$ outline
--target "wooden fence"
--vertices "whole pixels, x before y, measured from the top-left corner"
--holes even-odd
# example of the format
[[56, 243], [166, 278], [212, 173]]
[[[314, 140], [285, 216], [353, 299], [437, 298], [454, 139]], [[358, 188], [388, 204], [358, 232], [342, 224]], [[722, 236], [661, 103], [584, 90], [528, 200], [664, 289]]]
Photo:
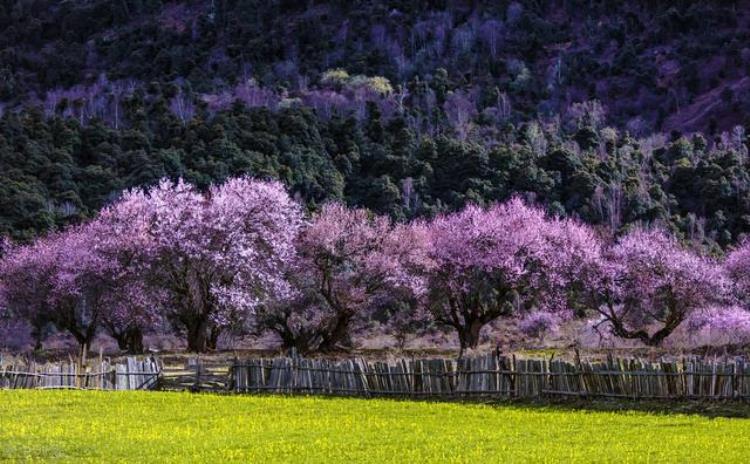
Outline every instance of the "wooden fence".
[[129, 357], [123, 362], [111, 364], [107, 361], [102, 361], [93, 366], [81, 367], [78, 363], [30, 364], [15, 363], [0, 366], [0, 389], [84, 389], [107, 390], [143, 390], [156, 388], [161, 371], [160, 363], [154, 358], [140, 359]]
[[160, 389], [165, 390], [183, 390], [209, 392], [227, 392], [227, 379], [229, 368], [226, 360], [214, 360], [198, 357], [192, 357], [185, 360], [184, 364], [180, 365], [175, 363], [169, 364], [164, 367], [161, 372], [160, 385]]
[[730, 361], [687, 359], [672, 361], [649, 362], [637, 359], [618, 359], [610, 357], [605, 361], [572, 362], [563, 360], [520, 359], [490, 355], [459, 360], [434, 359], [430, 360], [409, 359], [375, 362], [358, 359], [339, 361], [290, 357], [236, 361], [229, 371], [229, 390], [236, 392], [325, 394], [359, 396], [463, 398], [467, 397], [536, 398], [545, 396], [600, 397], [639, 399], [750, 399], [750, 366], [740, 359]]

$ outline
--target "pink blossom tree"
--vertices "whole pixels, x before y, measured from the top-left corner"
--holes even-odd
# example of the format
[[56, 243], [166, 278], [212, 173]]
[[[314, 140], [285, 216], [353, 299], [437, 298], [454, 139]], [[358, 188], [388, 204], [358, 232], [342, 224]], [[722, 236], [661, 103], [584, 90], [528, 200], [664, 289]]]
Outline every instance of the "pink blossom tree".
[[81, 225], [38, 239], [35, 243], [18, 248], [3, 258], [2, 273], [4, 300], [10, 309], [30, 323], [37, 333], [48, 323], [52, 323], [59, 329], [67, 332], [75, 338], [83, 355], [90, 345], [99, 327], [114, 273], [113, 263], [105, 256], [99, 254], [87, 226]]
[[671, 334], [693, 313], [716, 303], [721, 303], [727, 293], [728, 283], [718, 263], [685, 249], [673, 238], [660, 231], [636, 229], [621, 238], [604, 253], [598, 266], [590, 269], [588, 287], [595, 294], [593, 308], [601, 317], [597, 325], [605, 325], [616, 337], [638, 340], [649, 346], [659, 346]]
[[70, 333], [85, 351], [100, 327], [104, 327], [123, 347], [133, 351], [142, 351], [142, 331], [163, 316], [187, 332], [188, 346], [192, 351], [203, 351], [214, 344], [222, 328], [234, 322], [243, 322], [263, 299], [271, 295], [284, 295], [288, 286], [281, 271], [294, 256], [294, 240], [301, 222], [301, 210], [279, 183], [237, 177], [202, 194], [186, 183], [165, 181], [147, 191], [137, 189], [126, 193], [122, 199], [101, 212], [95, 220], [40, 239], [28, 246], [11, 249], [2, 259], [0, 299], [5, 310], [27, 320], [39, 330], [48, 322]]
[[6, 247], [4, 254], [0, 263], [0, 311], [6, 319], [26, 321], [32, 327], [32, 335], [36, 350], [41, 349], [46, 327], [50, 323], [47, 315], [49, 311], [49, 300], [52, 290], [53, 277], [55, 270], [52, 250], [49, 242], [43, 241], [32, 246], [14, 247]]
[[35, 337], [32, 331], [33, 329], [30, 324], [13, 313], [9, 299], [16, 284], [6, 277], [6, 264], [2, 258], [14, 249], [12, 242], [6, 237], [0, 237], [0, 350], [8, 350], [18, 352], [30, 345], [36, 345], [35, 348], [41, 348], [40, 336]]
[[303, 352], [318, 351], [329, 351], [350, 348], [352, 333], [366, 318], [389, 290], [401, 284], [404, 275], [399, 269], [399, 255], [406, 247], [393, 243], [392, 226], [386, 218], [375, 216], [363, 209], [349, 209], [339, 204], [326, 204], [302, 231], [297, 241], [297, 259], [290, 267], [288, 275], [295, 292], [278, 299], [259, 314], [259, 325], [278, 334], [286, 347], [294, 347]]
[[687, 336], [685, 341], [700, 345], [718, 346], [731, 344], [738, 345], [747, 345], [750, 341], [750, 311], [735, 305], [726, 305], [724, 306], [711, 306], [692, 313], [685, 321], [684, 332]]
[[115, 269], [115, 263], [99, 253], [96, 246], [92, 241], [88, 228], [84, 225], [71, 228], [50, 238], [55, 251], [54, 258], [56, 271], [53, 277], [53, 290], [50, 300], [52, 322], [60, 329], [69, 332], [78, 342], [83, 354], [89, 347], [100, 326]]
[[215, 347], [220, 331], [231, 323], [243, 323], [268, 295], [281, 295], [288, 290], [282, 272], [294, 252], [293, 240], [301, 223], [300, 206], [291, 199], [279, 182], [265, 182], [244, 177], [232, 179], [221, 185], [212, 187], [205, 195], [186, 183], [164, 181], [148, 191], [135, 190], [126, 194], [121, 202], [133, 204], [129, 208], [136, 210], [143, 209], [148, 222], [149, 247], [144, 249], [148, 286], [164, 297], [161, 306], [167, 319], [186, 332], [189, 350], [199, 352]]
[[101, 317], [101, 326], [117, 343], [119, 349], [131, 354], [140, 354], [144, 352], [144, 334], [148, 331], [154, 333], [162, 321], [159, 303], [153, 296], [154, 290], [148, 288], [134, 276], [121, 275], [118, 283], [106, 294], [104, 311]]
[[543, 211], [527, 206], [517, 198], [506, 203], [494, 205], [487, 209], [472, 205], [457, 213], [438, 217], [431, 222], [415, 225], [424, 229], [428, 238], [426, 259], [412, 267], [423, 280], [425, 306], [437, 323], [454, 329], [457, 333], [462, 352], [479, 344], [482, 327], [503, 316], [536, 311], [567, 312], [567, 287], [572, 278], [574, 268], [596, 255], [597, 240], [589, 229], [572, 221], [548, 218]]
[[728, 255], [725, 264], [727, 272], [734, 285], [738, 297], [747, 304], [750, 305], [750, 240], [746, 240], [738, 247]]
[[133, 354], [142, 353], [144, 349], [143, 340], [144, 331], [157, 325], [161, 322], [160, 304], [164, 299], [159, 289], [149, 288], [147, 279], [153, 242], [150, 232], [150, 224], [147, 206], [144, 202], [123, 200], [104, 208], [87, 226], [91, 242], [98, 253], [110, 262], [112, 271], [108, 279], [108, 290], [104, 297], [106, 301], [101, 320], [101, 326], [118, 344], [119, 348]]

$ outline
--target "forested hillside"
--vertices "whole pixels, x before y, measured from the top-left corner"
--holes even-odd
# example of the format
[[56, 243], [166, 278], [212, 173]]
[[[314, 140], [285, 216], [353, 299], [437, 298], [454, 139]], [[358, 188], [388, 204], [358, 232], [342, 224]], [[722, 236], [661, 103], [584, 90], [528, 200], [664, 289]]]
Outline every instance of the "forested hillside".
[[158, 0], [90, 1], [0, 0], [0, 234], [23, 240], [88, 217], [127, 187], [154, 183], [162, 177], [184, 178], [202, 188], [240, 174], [280, 179], [312, 209], [332, 198], [401, 220], [459, 208], [468, 202], [487, 203], [518, 195], [544, 205], [551, 213], [577, 217], [617, 234], [640, 222], [662, 224], [683, 238], [719, 250], [737, 242], [750, 228], [750, 180], [745, 128], [750, 122], [750, 4], [746, 2], [690, 2], [534, 1], [518, 2], [330, 1], [201, 1], [165, 3]]

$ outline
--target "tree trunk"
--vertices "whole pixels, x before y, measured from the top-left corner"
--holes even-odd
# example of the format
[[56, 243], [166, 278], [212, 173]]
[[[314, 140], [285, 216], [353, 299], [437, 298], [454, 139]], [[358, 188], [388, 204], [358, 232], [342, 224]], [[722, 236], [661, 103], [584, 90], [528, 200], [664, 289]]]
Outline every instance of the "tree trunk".
[[84, 343], [80, 343], [79, 350], [79, 361], [82, 367], [84, 365], [87, 358], [88, 351], [90, 346], [89, 342], [82, 342]]
[[89, 348], [94, 335], [89, 331], [81, 331], [76, 328], [69, 328], [68, 331], [75, 338], [78, 343], [79, 347], [79, 359], [83, 359]]
[[207, 340], [207, 348], [211, 350], [216, 350], [218, 345], [219, 338], [221, 334], [222, 330], [221, 328], [217, 326], [212, 324], [209, 330], [209, 336]]
[[126, 349], [129, 354], [141, 354], [144, 352], [143, 333], [140, 327], [136, 326], [132, 326], [127, 329], [125, 333], [126, 343]]
[[269, 325], [270, 330], [277, 334], [281, 340], [282, 348], [286, 350], [296, 350], [298, 354], [306, 355], [311, 353], [316, 347], [315, 345], [319, 337], [318, 332], [310, 332], [303, 330], [297, 332], [291, 329], [287, 318], [282, 318]]
[[610, 317], [608, 318], [612, 325], [613, 332], [616, 336], [627, 339], [635, 339], [641, 341], [644, 345], [652, 347], [657, 347], [661, 345], [667, 337], [669, 337], [685, 318], [678, 316], [671, 316], [665, 324], [665, 325], [651, 335], [644, 329], [633, 331], [626, 329], [622, 321]]
[[349, 314], [339, 314], [330, 328], [323, 336], [323, 339], [319, 347], [319, 351], [330, 353], [351, 346], [351, 341], [349, 332], [351, 317]]
[[31, 335], [34, 341], [34, 351], [39, 351], [43, 350], [43, 342], [46, 337], [47, 333], [47, 329], [48, 319], [43, 316], [44, 312], [40, 312], [40, 313], [30, 320], [31, 326]]
[[670, 327], [664, 327], [656, 332], [651, 336], [644, 340], [644, 343], [648, 346], [655, 347], [659, 347], [664, 341], [673, 331], [674, 329]]
[[34, 351], [37, 352], [41, 351], [43, 349], [44, 329], [35, 325], [32, 330], [31, 334], [34, 341]]
[[475, 348], [478, 346], [480, 339], [480, 332], [484, 325], [480, 320], [476, 319], [469, 321], [458, 329], [459, 340], [460, 344], [460, 353], [459, 357], [463, 356], [465, 350]]
[[309, 337], [299, 337], [287, 347], [292, 349], [298, 353], [298, 354], [305, 355], [312, 353], [314, 349], [311, 345]]
[[143, 335], [142, 329], [137, 326], [129, 326], [125, 329], [121, 331], [114, 328], [111, 325], [108, 329], [109, 335], [117, 342], [119, 351], [125, 351], [130, 354], [140, 354], [144, 353]]
[[205, 317], [198, 316], [192, 319], [186, 324], [187, 334], [187, 343], [189, 352], [204, 353], [208, 351], [209, 332], [208, 323]]
[[110, 331], [110, 335], [114, 338], [117, 343], [119, 351], [124, 351], [128, 349], [128, 345], [126, 336], [124, 332]]

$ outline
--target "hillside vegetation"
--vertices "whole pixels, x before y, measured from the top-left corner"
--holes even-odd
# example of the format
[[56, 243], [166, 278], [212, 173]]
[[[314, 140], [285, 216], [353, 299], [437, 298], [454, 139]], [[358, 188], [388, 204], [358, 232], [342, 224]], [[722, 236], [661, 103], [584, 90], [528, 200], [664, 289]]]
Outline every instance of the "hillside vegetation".
[[617, 235], [635, 224], [657, 224], [698, 245], [718, 250], [734, 244], [750, 231], [750, 182], [746, 141], [750, 62], [748, 2], [540, 2], [365, 2], [103, 1], [70, 2], [2, 0], [0, 8], [0, 233], [22, 241], [91, 216], [126, 188], [181, 177], [202, 188], [240, 174], [281, 179], [311, 210], [328, 200], [339, 200], [402, 220], [459, 209], [467, 203], [491, 203], [518, 195], [543, 205], [553, 214], [578, 217]]

